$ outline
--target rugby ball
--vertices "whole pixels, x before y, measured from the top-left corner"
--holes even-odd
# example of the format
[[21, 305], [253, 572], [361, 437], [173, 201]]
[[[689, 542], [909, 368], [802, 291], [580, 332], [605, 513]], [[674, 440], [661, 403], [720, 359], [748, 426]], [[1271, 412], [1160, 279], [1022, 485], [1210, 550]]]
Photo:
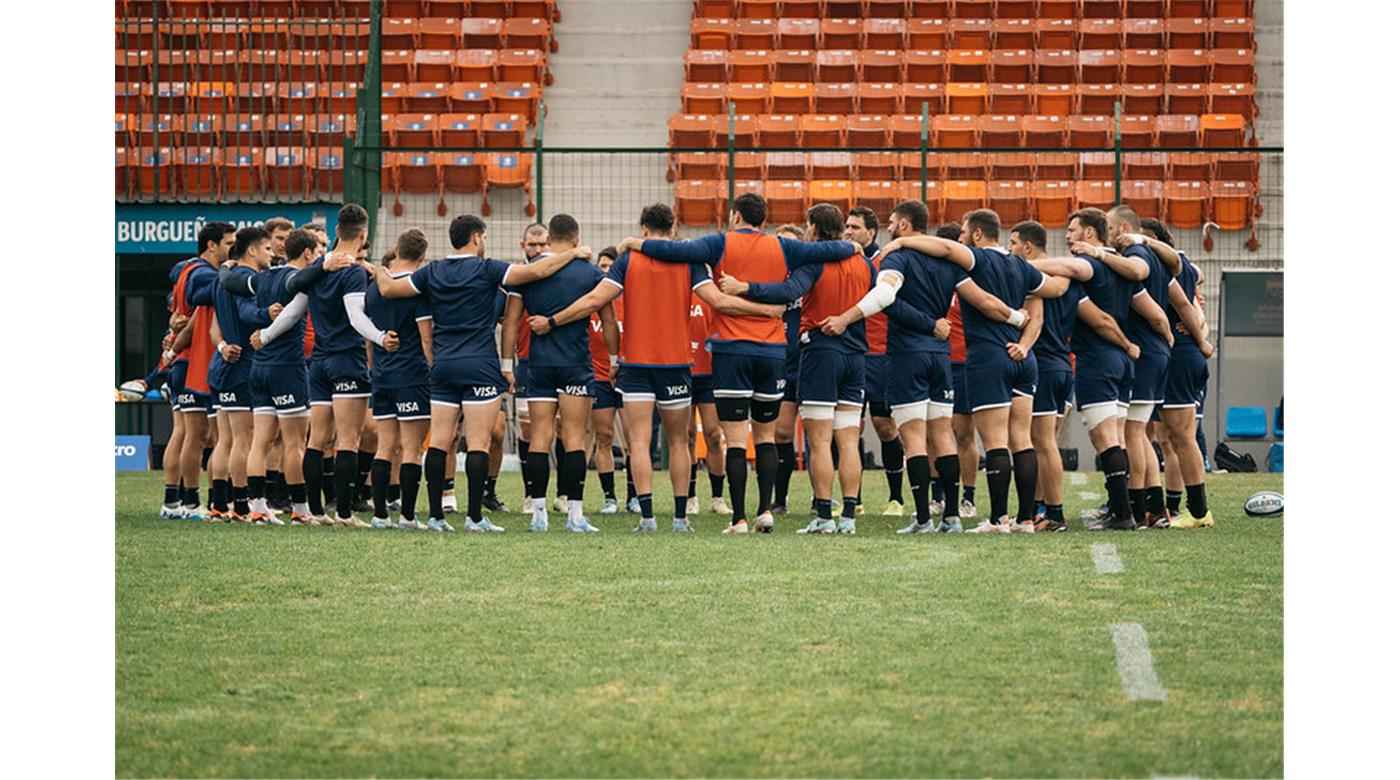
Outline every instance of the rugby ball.
[[1254, 494], [1247, 499], [1244, 504], [1244, 510], [1247, 515], [1253, 517], [1269, 517], [1282, 515], [1284, 511], [1284, 497], [1279, 493], [1271, 491], [1262, 491]]
[[144, 380], [140, 379], [134, 379], [121, 384], [118, 389], [118, 393], [121, 399], [125, 401], [139, 401], [146, 397], [146, 384]]

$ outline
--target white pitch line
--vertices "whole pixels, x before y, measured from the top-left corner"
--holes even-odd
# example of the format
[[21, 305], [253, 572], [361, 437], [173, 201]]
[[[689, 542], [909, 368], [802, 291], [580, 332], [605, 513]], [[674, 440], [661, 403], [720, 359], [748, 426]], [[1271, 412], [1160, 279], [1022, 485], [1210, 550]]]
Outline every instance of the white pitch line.
[[1071, 485], [1083, 485], [1088, 484], [1088, 477], [1086, 474], [1079, 472], [1068, 472], [1068, 478]]
[[1115, 546], [1110, 543], [1094, 543], [1091, 547], [1091, 553], [1097, 574], [1115, 574], [1124, 572], [1123, 563]]
[[1082, 491], [1078, 493], [1079, 498], [1086, 500], [1098, 500], [1102, 497], [1099, 493], [1091, 491]]
[[1117, 670], [1129, 700], [1166, 701], [1166, 692], [1161, 686], [1154, 669], [1146, 632], [1139, 623], [1126, 624], [1109, 624], [1115, 645]]

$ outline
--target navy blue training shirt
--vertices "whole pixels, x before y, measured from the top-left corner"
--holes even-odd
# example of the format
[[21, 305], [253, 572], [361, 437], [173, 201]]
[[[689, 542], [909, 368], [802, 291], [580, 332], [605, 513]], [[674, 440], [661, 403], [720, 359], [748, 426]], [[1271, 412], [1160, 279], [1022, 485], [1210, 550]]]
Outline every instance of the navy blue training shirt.
[[[350, 323], [345, 304], [347, 296], [364, 296], [370, 283], [367, 274], [361, 266], [353, 265], [345, 268], [327, 273], [306, 291], [309, 299], [309, 311], [315, 333], [315, 341], [312, 358], [316, 359], [332, 355], [357, 352], [363, 359], [364, 351], [364, 338]], [[316, 259], [315, 264], [324, 263], [324, 257]]]
[[1044, 321], [1040, 335], [1033, 348], [1041, 371], [1054, 370], [1071, 371], [1070, 356], [1070, 338], [1075, 326], [1079, 304], [1085, 296], [1084, 287], [1076, 280], [1071, 279], [1065, 292], [1058, 298], [1044, 299]]
[[[270, 324], [271, 320], [266, 315], [266, 310], [260, 310], [252, 297], [233, 293], [216, 284], [213, 293], [213, 304], [216, 318], [225, 343], [242, 347], [242, 357], [234, 363], [226, 363], [217, 350], [210, 365], [217, 368], [217, 383], [221, 386], [235, 384], [246, 379], [250, 375], [254, 352], [250, 340], [253, 331]], [[230, 269], [233, 276], [245, 284], [257, 274], [253, 269], [239, 265]]]
[[427, 298], [434, 324], [433, 339], [434, 361], [469, 359], [499, 359], [499, 351], [494, 337], [496, 322], [496, 297], [510, 267], [507, 262], [470, 255], [456, 255], [424, 264], [408, 278], [410, 283], [419, 294]]
[[[1197, 297], [1197, 290], [1200, 280], [1200, 272], [1189, 260], [1185, 254], [1179, 252], [1182, 262], [1182, 271], [1175, 279], [1188, 300], [1194, 304]], [[1174, 332], [1173, 353], [1193, 350], [1199, 352], [1200, 348], [1195, 339], [1176, 330], [1176, 326], [1181, 320], [1174, 307], [1168, 306], [1166, 310], [1169, 322]]]
[[[1094, 304], [1114, 318], [1121, 328], [1127, 320], [1133, 296], [1141, 289], [1141, 284], [1118, 275], [1097, 258], [1086, 256], [1079, 256], [1093, 267], [1093, 276], [1083, 284], [1086, 295]], [[1120, 348], [1097, 334], [1089, 324], [1077, 319], [1074, 328], [1072, 339], [1072, 349], [1077, 356], [1112, 350], [1122, 352]]]
[[[1021, 257], [999, 247], [969, 247], [974, 257], [974, 265], [969, 273], [959, 284], [971, 281], [1013, 309], [1022, 308], [1029, 293], [1044, 284], [1044, 275]], [[977, 308], [965, 303], [961, 308], [966, 347], [969, 356], [993, 351], [1005, 354], [1007, 343], [1020, 341], [1021, 329], [1009, 323], [990, 319]]]
[[[531, 315], [548, 316], [559, 313], [592, 290], [604, 276], [600, 268], [585, 259], [575, 258], [549, 277], [529, 284], [507, 288], [510, 294], [521, 296], [527, 313]], [[543, 367], [563, 367], [591, 365], [591, 354], [589, 348], [589, 318], [584, 318], [552, 328], [546, 335], [531, 334], [529, 365]]]
[[[902, 248], [886, 256], [881, 262], [879, 271], [897, 271], [903, 275], [904, 280], [896, 299], [905, 303], [913, 309], [935, 320], [946, 316], [956, 286], [965, 276], [965, 272], [953, 262], [930, 256], [909, 248]], [[887, 354], [922, 352], [950, 353], [949, 341], [936, 339], [931, 329], [921, 330], [911, 329], [908, 320], [890, 314], [887, 341]]]
[[[305, 317], [303, 316], [286, 332], [256, 352], [255, 365], [304, 367]], [[287, 279], [299, 269], [283, 264], [256, 275], [254, 282], [256, 293], [254, 299], [260, 309], [266, 310], [275, 303], [286, 305], [296, 296], [286, 288]]]
[[[394, 299], [386, 298], [380, 294], [377, 285], [371, 285], [366, 295], [365, 312], [379, 330], [396, 332], [400, 343], [398, 350], [391, 352], [378, 345], [373, 346], [372, 387], [394, 388], [418, 386], [428, 383], [428, 366], [418, 325], [418, 321], [431, 319], [427, 300], [422, 296]], [[391, 274], [395, 279], [409, 277], [409, 272]]]
[[[1124, 256], [1140, 259], [1147, 263], [1149, 270], [1149, 277], [1141, 283], [1142, 289], [1165, 311], [1170, 309], [1167, 290], [1171, 280], [1171, 276], [1155, 252], [1143, 245], [1131, 245], [1123, 252]], [[1125, 333], [1129, 340], [1138, 345], [1143, 352], [1155, 352], [1162, 355], [1170, 354], [1170, 348], [1166, 340], [1149, 324], [1148, 320], [1134, 311], [1130, 311], [1127, 321], [1123, 326]]]

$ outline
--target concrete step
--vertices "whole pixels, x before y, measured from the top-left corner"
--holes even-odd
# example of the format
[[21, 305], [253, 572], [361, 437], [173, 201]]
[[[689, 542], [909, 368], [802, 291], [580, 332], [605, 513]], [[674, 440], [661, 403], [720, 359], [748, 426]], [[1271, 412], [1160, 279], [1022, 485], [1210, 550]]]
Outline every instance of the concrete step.
[[557, 29], [555, 37], [559, 45], [559, 53], [571, 56], [592, 56], [613, 58], [631, 56], [675, 56], [678, 62], [688, 47], [690, 38], [688, 27], [582, 28], [571, 27], [562, 23]]
[[[550, 89], [550, 98], [586, 90], [609, 89], [631, 93], [638, 91], [654, 92], [659, 90], [653, 85], [684, 81], [684, 63], [674, 57], [664, 56], [616, 58], [557, 56], [550, 59], [550, 67], [555, 76], [554, 83]], [[673, 93], [679, 91], [666, 89]]]

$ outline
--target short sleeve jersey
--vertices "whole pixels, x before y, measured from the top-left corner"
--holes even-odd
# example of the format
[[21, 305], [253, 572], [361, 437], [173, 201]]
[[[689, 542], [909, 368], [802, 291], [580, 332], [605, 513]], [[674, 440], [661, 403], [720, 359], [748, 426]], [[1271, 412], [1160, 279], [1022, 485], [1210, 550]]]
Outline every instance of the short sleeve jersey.
[[[966, 278], [959, 283], [973, 282], [984, 291], [994, 296], [1013, 309], [1021, 309], [1029, 293], [1043, 285], [1044, 275], [1019, 256], [998, 247], [971, 247], [974, 263]], [[963, 325], [969, 357], [973, 358], [990, 352], [1005, 353], [1007, 343], [1019, 341], [1021, 330], [1010, 323], [994, 321], [974, 306], [962, 307]]]
[[1042, 370], [1070, 370], [1070, 337], [1076, 322], [1079, 303], [1085, 296], [1084, 288], [1077, 280], [1070, 280], [1066, 290], [1059, 298], [1048, 298], [1043, 301], [1044, 319], [1040, 335], [1032, 349]]
[[457, 255], [424, 264], [409, 277], [410, 283], [419, 294], [425, 297], [434, 323], [433, 342], [434, 361], [500, 358], [495, 339], [495, 299], [510, 267], [507, 262], [471, 255]]
[[[254, 299], [250, 296], [236, 294], [225, 289], [221, 283], [214, 290], [214, 312], [224, 341], [242, 348], [244, 355], [253, 352], [250, 339], [253, 331], [270, 322], [260, 315]], [[239, 360], [233, 363], [226, 363], [216, 349], [213, 359], [214, 364], [223, 364], [218, 370], [219, 381], [224, 383], [237, 382], [246, 379], [251, 373], [252, 360]], [[247, 285], [256, 272], [244, 266], [234, 266], [231, 271], [239, 285]]]
[[[301, 366], [305, 363], [303, 349], [306, 318], [303, 316], [289, 331], [256, 352], [254, 359], [255, 365], [279, 366]], [[256, 294], [254, 300], [259, 308], [265, 310], [278, 303], [286, 305], [296, 296], [285, 288], [288, 277], [298, 271], [287, 264], [269, 269], [256, 277]]]
[[[1127, 320], [1131, 307], [1132, 298], [1141, 287], [1139, 283], [1127, 279], [1115, 273], [1097, 258], [1081, 256], [1094, 269], [1091, 278], [1083, 284], [1086, 297], [1115, 320], [1122, 327]], [[1111, 343], [1095, 332], [1093, 328], [1082, 320], [1076, 319], [1072, 339], [1072, 349], [1076, 355], [1086, 355], [1108, 351], [1123, 351], [1116, 345]]]
[[[897, 297], [933, 318], [942, 318], [947, 312], [957, 284], [964, 276], [962, 269], [949, 261], [928, 256], [915, 250], [904, 248], [891, 253], [881, 264], [881, 271], [890, 270], [902, 273], [904, 280]], [[912, 331], [891, 318], [887, 338], [887, 354], [926, 352], [947, 354], [949, 350], [948, 342], [935, 339], [931, 332]]]
[[[358, 352], [362, 356], [364, 339], [351, 325], [345, 304], [346, 297], [364, 296], [368, 288], [368, 276], [360, 266], [352, 266], [325, 274], [308, 290], [310, 316], [315, 329], [315, 343], [312, 355], [313, 359], [327, 356]], [[322, 264], [324, 257], [315, 261]]]
[[[520, 294], [526, 310], [532, 315], [549, 316], [561, 312], [574, 302], [589, 293], [603, 277], [603, 272], [587, 260], [576, 259], [569, 262], [549, 277], [523, 286], [510, 288], [510, 292]], [[530, 343], [530, 366], [535, 367], [564, 367], [590, 364], [591, 359], [588, 342], [588, 319], [579, 319], [572, 322], [554, 327], [546, 334], [533, 336]]]
[[[373, 386], [386, 388], [411, 387], [426, 384], [428, 380], [428, 367], [418, 326], [419, 321], [431, 319], [427, 300], [422, 296], [392, 299], [380, 295], [377, 285], [371, 287], [366, 295], [365, 312], [379, 330], [396, 332], [401, 346], [395, 351], [391, 352], [378, 345], [374, 346], [371, 381]], [[407, 271], [392, 276], [397, 279], [409, 276]]]
[[[1154, 251], [1142, 245], [1133, 245], [1124, 250], [1124, 256], [1136, 258], [1146, 262], [1149, 268], [1149, 277], [1141, 283], [1142, 288], [1164, 311], [1170, 309], [1168, 301], [1168, 288], [1171, 278], [1164, 265]], [[1135, 311], [1130, 310], [1127, 321], [1124, 325], [1125, 335], [1145, 352], [1153, 352], [1163, 355], [1170, 354], [1170, 348], [1165, 339], [1153, 329], [1147, 320]]]
[[[1179, 253], [1182, 261], [1182, 272], [1176, 277], [1176, 281], [1189, 301], [1194, 302], [1198, 299], [1198, 291], [1200, 279], [1200, 270], [1191, 263], [1184, 253]], [[1176, 331], [1176, 327], [1181, 320], [1174, 307], [1168, 306], [1166, 311], [1169, 322], [1174, 332], [1173, 353], [1200, 349], [1195, 340]]]

